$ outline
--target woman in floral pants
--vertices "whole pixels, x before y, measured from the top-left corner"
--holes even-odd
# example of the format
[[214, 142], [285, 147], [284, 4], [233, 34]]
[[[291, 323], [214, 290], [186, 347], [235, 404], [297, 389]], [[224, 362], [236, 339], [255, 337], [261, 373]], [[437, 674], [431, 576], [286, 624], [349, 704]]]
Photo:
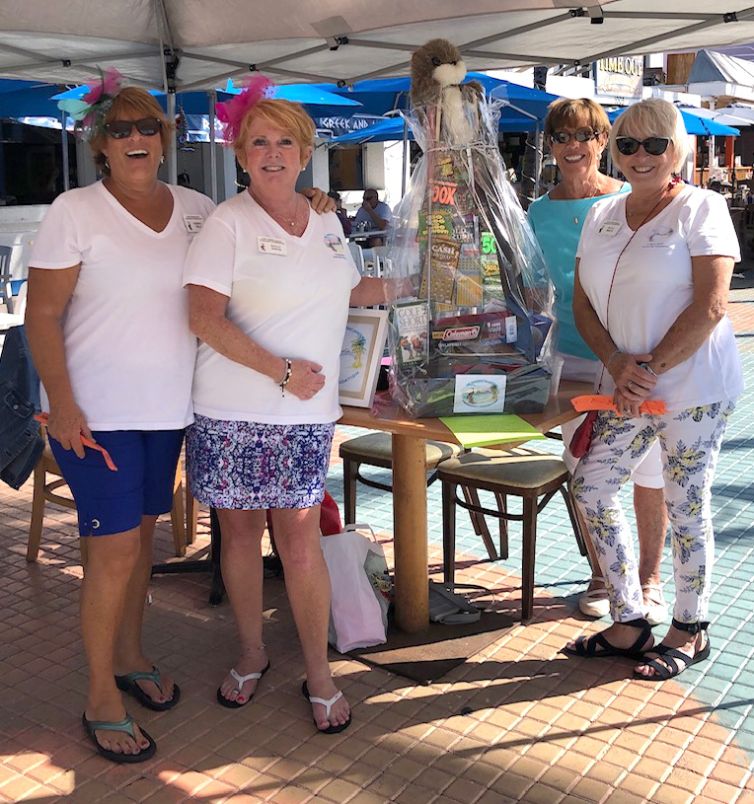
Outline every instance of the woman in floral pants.
[[[578, 255], [573, 311], [580, 333], [605, 366], [597, 391], [612, 393], [615, 410], [601, 411], [596, 418], [590, 447], [574, 471], [573, 490], [596, 551], [609, 596], [613, 625], [598, 634], [568, 644], [565, 652], [587, 658], [621, 655], [642, 658], [634, 674], [649, 681], [670, 678], [709, 655], [710, 643], [706, 634], [714, 548], [711, 514], [711, 485], [726, 423], [743, 385], [733, 329], [725, 313], [732, 266], [740, 257], [736, 236], [723, 197], [675, 181], [673, 175], [685, 162], [688, 146], [681, 116], [672, 104], [654, 99], [635, 104], [618, 118], [609, 138], [613, 159], [632, 185], [631, 193], [610, 197], [594, 205], [583, 228]], [[666, 504], [672, 528], [673, 563], [676, 594], [672, 624], [662, 642], [656, 646], [643, 613], [642, 594], [630, 531], [618, 499], [620, 489], [656, 438], [662, 450]], [[666, 412], [653, 415], [640, 407], [649, 398], [665, 402]]]

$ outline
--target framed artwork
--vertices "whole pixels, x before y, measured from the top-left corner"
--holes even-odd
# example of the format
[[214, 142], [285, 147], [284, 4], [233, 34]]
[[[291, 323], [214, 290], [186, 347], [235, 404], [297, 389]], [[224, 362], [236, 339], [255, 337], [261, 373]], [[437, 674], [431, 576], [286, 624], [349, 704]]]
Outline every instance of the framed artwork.
[[349, 311], [340, 358], [339, 399], [341, 404], [360, 407], [370, 407], [373, 400], [386, 341], [388, 312], [384, 310], [353, 308]]

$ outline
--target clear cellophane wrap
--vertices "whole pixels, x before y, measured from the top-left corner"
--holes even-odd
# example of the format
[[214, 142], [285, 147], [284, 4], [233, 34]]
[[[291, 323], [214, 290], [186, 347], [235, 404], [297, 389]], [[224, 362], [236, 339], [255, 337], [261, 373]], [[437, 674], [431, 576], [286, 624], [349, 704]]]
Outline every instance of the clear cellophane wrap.
[[497, 143], [499, 107], [482, 99], [463, 103], [468, 129], [474, 133], [469, 144], [454, 145], [436, 108], [416, 110], [411, 122], [414, 134], [424, 153], [415, 168], [408, 191], [397, 208], [385, 266], [386, 276], [397, 279], [411, 278], [416, 296], [391, 303], [390, 348], [392, 359], [392, 396], [413, 417], [453, 415], [456, 375], [506, 374], [504, 412], [540, 412], [549, 398], [550, 374], [538, 360], [551, 325], [551, 292], [543, 256], [509, 179]]

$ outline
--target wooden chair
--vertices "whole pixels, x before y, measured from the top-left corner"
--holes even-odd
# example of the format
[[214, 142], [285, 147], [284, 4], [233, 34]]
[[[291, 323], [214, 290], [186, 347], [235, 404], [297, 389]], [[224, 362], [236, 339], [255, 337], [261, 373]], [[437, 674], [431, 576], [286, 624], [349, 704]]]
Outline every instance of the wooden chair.
[[[60, 494], [58, 490], [68, 486], [48, 444], [46, 444], [44, 451], [35, 468], [33, 478], [33, 490], [32, 509], [26, 558], [27, 562], [36, 562], [41, 542], [45, 503], [51, 502], [66, 508], [75, 510], [76, 506], [72, 497]], [[186, 552], [187, 536], [187, 519], [184, 507], [183, 474], [179, 464], [174, 484], [173, 503], [171, 511], [171, 520], [175, 552], [176, 556], [184, 556]], [[86, 539], [79, 539], [83, 567], [86, 562]]]
[[[392, 493], [393, 489], [391, 484], [383, 483], [363, 476], [360, 471], [361, 464], [392, 470], [392, 439], [390, 434], [379, 432], [357, 437], [342, 443], [339, 449], [339, 454], [343, 461], [344, 491], [344, 524], [352, 524], [356, 522], [356, 505], [357, 483]], [[428, 471], [427, 486], [431, 485], [437, 478], [437, 468], [439, 464], [464, 452], [462, 446], [443, 442], [427, 440], [425, 450], [425, 458]], [[496, 559], [498, 556], [486, 525], [483, 514], [470, 509], [470, 517], [475, 531], [483, 540], [491, 559]], [[468, 503], [479, 506], [479, 499], [475, 491], [464, 487], [462, 490]]]
[[[569, 473], [563, 461], [555, 456], [523, 447], [504, 451], [479, 449], [442, 462], [438, 467], [438, 477], [442, 485], [443, 527], [443, 568], [445, 584], [453, 585], [455, 568], [456, 505], [480, 515], [489, 515], [499, 520], [502, 558], [508, 558], [508, 544], [507, 521], [522, 521], [522, 594], [521, 615], [523, 623], [531, 619], [533, 608], [534, 576], [537, 523], [537, 517], [555, 494], [560, 493], [564, 499], [580, 553], [586, 556], [586, 550], [568, 485]], [[474, 491], [485, 490], [495, 495], [497, 511], [469, 501], [466, 495], [464, 500], [457, 498], [458, 485]], [[511, 514], [506, 507], [508, 495], [522, 498], [523, 514]]]

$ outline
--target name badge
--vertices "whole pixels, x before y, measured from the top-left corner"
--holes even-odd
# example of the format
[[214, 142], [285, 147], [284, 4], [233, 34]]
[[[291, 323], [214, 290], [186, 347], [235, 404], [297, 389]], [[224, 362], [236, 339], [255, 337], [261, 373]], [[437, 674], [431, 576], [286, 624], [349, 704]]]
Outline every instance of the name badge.
[[620, 221], [608, 220], [601, 225], [598, 230], [599, 235], [610, 237], [615, 236], [622, 227]]
[[204, 222], [204, 218], [199, 215], [184, 215], [183, 218], [186, 229], [189, 234], [196, 234], [200, 232]]
[[345, 257], [345, 245], [339, 236], [335, 234], [329, 233], [324, 235], [324, 242], [326, 246], [333, 251], [336, 256], [341, 257]]
[[287, 246], [284, 240], [276, 238], [264, 236], [258, 236], [257, 239], [258, 249], [259, 253], [282, 256], [287, 255]]

